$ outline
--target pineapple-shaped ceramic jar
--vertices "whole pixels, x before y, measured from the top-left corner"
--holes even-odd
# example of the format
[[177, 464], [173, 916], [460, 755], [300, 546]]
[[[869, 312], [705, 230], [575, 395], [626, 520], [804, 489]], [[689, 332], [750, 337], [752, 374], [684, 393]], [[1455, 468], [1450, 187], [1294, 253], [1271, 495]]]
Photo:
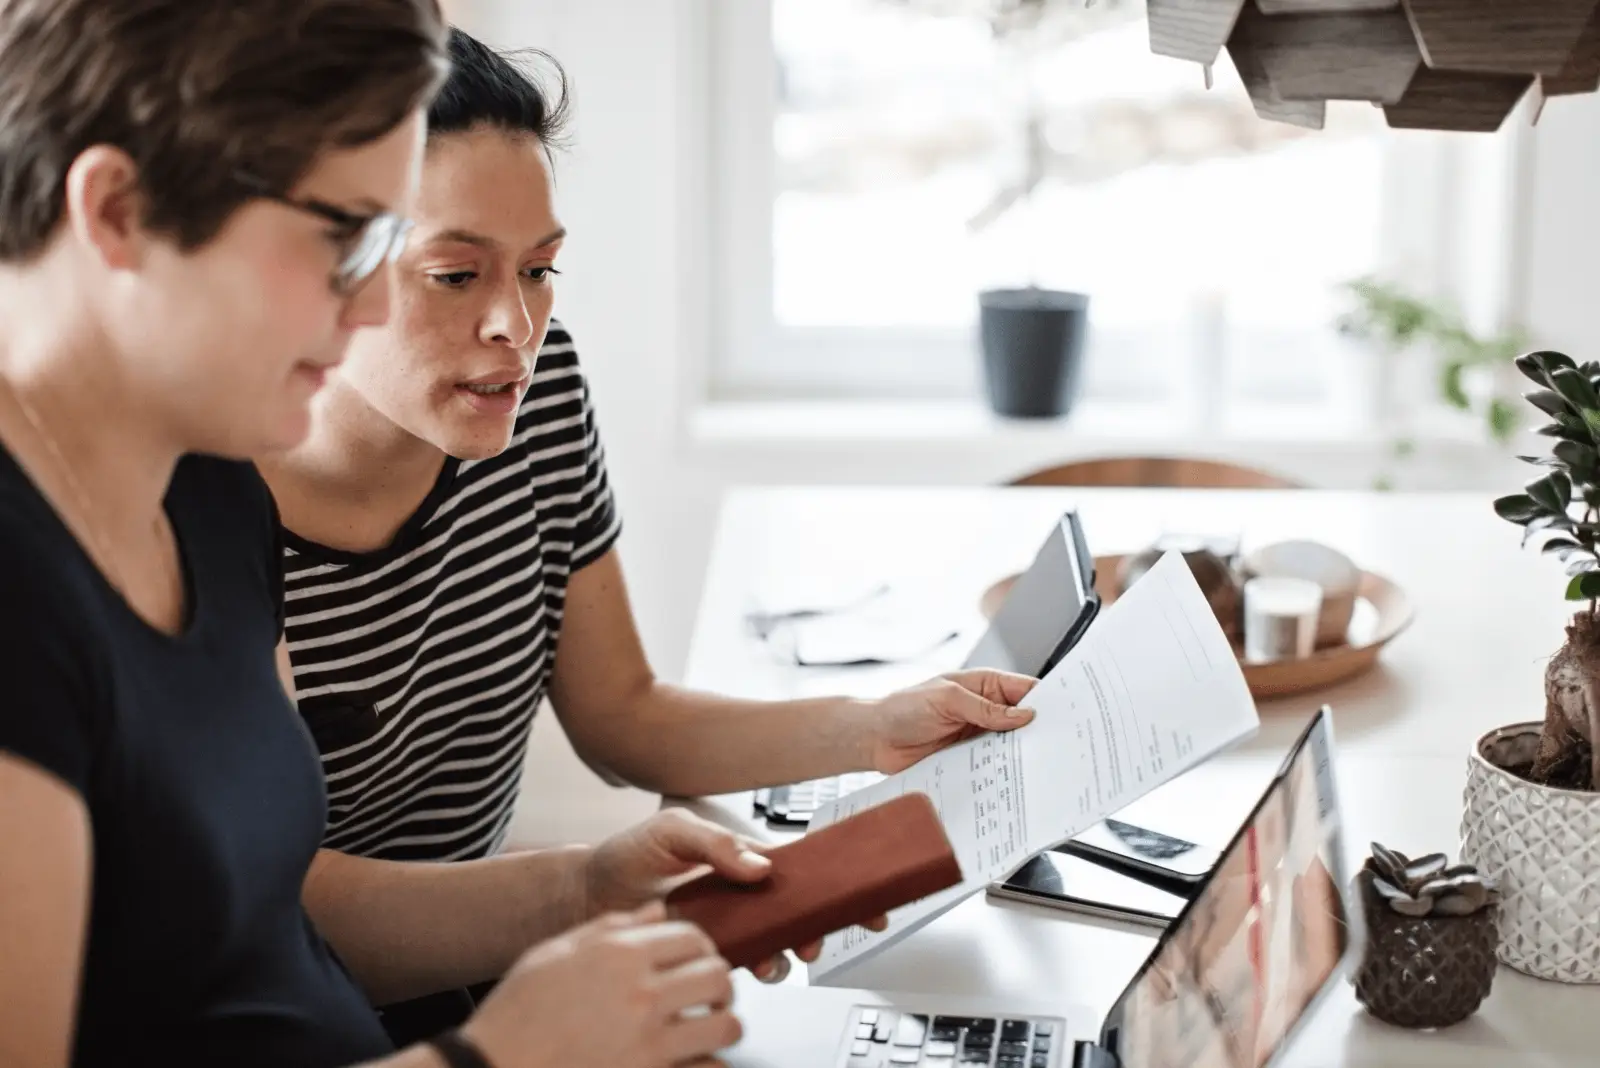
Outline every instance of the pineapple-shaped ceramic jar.
[[1473, 1014], [1490, 992], [1497, 961], [1497, 889], [1470, 865], [1451, 866], [1442, 852], [1413, 859], [1375, 843], [1354, 882], [1364, 913], [1368, 943], [1354, 983], [1357, 999], [1377, 1018], [1407, 1028], [1441, 1028], [1461, 1021]]

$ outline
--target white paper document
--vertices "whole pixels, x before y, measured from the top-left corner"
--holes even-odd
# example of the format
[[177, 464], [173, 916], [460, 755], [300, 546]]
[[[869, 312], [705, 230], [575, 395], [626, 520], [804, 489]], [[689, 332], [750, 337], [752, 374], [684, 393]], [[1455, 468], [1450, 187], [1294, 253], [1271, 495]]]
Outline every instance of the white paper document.
[[1259, 721], [1238, 660], [1181, 555], [1171, 551], [1101, 614], [1072, 651], [1035, 687], [1023, 704], [1036, 712], [1033, 722], [1010, 733], [986, 734], [934, 754], [909, 769], [820, 807], [809, 824], [815, 830], [908, 792], [925, 792], [934, 802], [965, 876], [962, 884], [893, 912], [887, 931], [875, 933], [856, 928], [829, 936], [820, 959], [810, 966], [811, 982], [825, 985], [838, 970], [881, 951], [1041, 853], [1061, 843], [1255, 730]]

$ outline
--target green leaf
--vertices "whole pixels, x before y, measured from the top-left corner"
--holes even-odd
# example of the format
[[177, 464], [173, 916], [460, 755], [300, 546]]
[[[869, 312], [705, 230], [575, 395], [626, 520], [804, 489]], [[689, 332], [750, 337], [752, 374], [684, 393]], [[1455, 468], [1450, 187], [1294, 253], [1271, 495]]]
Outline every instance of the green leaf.
[[1555, 417], [1555, 422], [1573, 433], [1576, 439], [1587, 442], [1593, 442], [1595, 438], [1591, 429], [1584, 419], [1575, 414], [1565, 413]]
[[1593, 600], [1600, 596], [1600, 571], [1587, 571], [1572, 578], [1566, 589], [1566, 599], [1570, 601], [1587, 600]]
[[1553, 456], [1564, 464], [1576, 475], [1580, 472], [1592, 472], [1600, 468], [1600, 453], [1592, 446], [1568, 440], [1558, 440], [1551, 449]]
[[1444, 363], [1441, 368], [1440, 391], [1443, 398], [1447, 403], [1458, 409], [1465, 410], [1470, 407], [1470, 399], [1463, 388], [1462, 381], [1465, 364], [1459, 360], [1452, 360]]
[[1570, 368], [1575, 366], [1575, 362], [1562, 353], [1544, 350], [1524, 354], [1515, 358], [1515, 366], [1528, 378], [1541, 385], [1552, 385], [1550, 376], [1553, 371], [1565, 367]]
[[1515, 494], [1495, 499], [1493, 506], [1495, 511], [1501, 518], [1514, 523], [1525, 525], [1541, 516], [1542, 509], [1527, 494]]
[[1560, 394], [1552, 390], [1535, 390], [1524, 394], [1524, 398], [1541, 410], [1554, 417], [1558, 417], [1576, 414], [1571, 412], [1567, 402]]
[[1569, 560], [1565, 565], [1564, 573], [1569, 576], [1574, 576], [1588, 572], [1600, 571], [1600, 562], [1591, 555], [1582, 555]]
[[1575, 533], [1575, 524], [1569, 516], [1563, 515], [1540, 515], [1525, 524], [1524, 533], [1521, 544], [1525, 547], [1535, 534], [1545, 531], [1557, 529]]
[[1600, 409], [1585, 408], [1580, 412], [1586, 428], [1592, 437], [1600, 434]]
[[1571, 480], [1564, 472], [1557, 470], [1541, 478], [1528, 483], [1525, 487], [1526, 494], [1547, 512], [1564, 514], [1571, 499]]
[[1519, 411], [1503, 398], [1496, 397], [1490, 399], [1487, 411], [1487, 417], [1491, 438], [1502, 445], [1508, 443], [1515, 433], [1520, 422]]
[[1557, 423], [1553, 423], [1537, 428], [1536, 433], [1542, 436], [1555, 438], [1589, 444], [1592, 440], [1591, 436], [1581, 429], [1576, 429]]
[[1561, 368], [1554, 371], [1550, 377], [1553, 388], [1577, 410], [1600, 409], [1600, 395], [1582, 373], [1572, 368]]

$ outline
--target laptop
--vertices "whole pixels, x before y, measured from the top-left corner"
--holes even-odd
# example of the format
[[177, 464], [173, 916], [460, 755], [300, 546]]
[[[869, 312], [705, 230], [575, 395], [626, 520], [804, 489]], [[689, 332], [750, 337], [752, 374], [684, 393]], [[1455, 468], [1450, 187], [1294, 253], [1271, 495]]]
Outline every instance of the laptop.
[[1359, 912], [1347, 890], [1339, 809], [1333, 781], [1331, 715], [1324, 707], [1313, 718], [1210, 873], [1174, 920], [1103, 1020], [1048, 1002], [885, 993], [829, 987], [767, 986], [740, 974], [735, 1005], [746, 1029], [743, 1040], [722, 1055], [729, 1068], [890, 1068], [919, 1065], [947, 1068], [1265, 1068], [1279, 1059], [1312, 1011], [1358, 957], [1363, 939]]
[[[1095, 590], [1094, 561], [1076, 511], [1068, 511], [1056, 522], [1028, 568], [1016, 580], [986, 630], [962, 664], [961, 669], [990, 668], [1038, 677], [1046, 675], [1077, 643], [1098, 612], [1101, 602]], [[855, 772], [758, 790], [754, 797], [755, 814], [775, 827], [804, 828], [820, 806], [883, 778], [875, 772]]]

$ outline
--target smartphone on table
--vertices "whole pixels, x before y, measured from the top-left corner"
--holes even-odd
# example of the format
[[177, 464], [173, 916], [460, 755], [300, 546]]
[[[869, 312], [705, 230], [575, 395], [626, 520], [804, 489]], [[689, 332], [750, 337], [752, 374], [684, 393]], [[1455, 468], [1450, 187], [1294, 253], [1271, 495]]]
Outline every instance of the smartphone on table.
[[1056, 849], [1037, 856], [1006, 879], [988, 887], [989, 897], [1023, 902], [1074, 913], [1161, 929], [1175, 918], [1219, 857], [1214, 849], [1126, 821], [1106, 819]]

